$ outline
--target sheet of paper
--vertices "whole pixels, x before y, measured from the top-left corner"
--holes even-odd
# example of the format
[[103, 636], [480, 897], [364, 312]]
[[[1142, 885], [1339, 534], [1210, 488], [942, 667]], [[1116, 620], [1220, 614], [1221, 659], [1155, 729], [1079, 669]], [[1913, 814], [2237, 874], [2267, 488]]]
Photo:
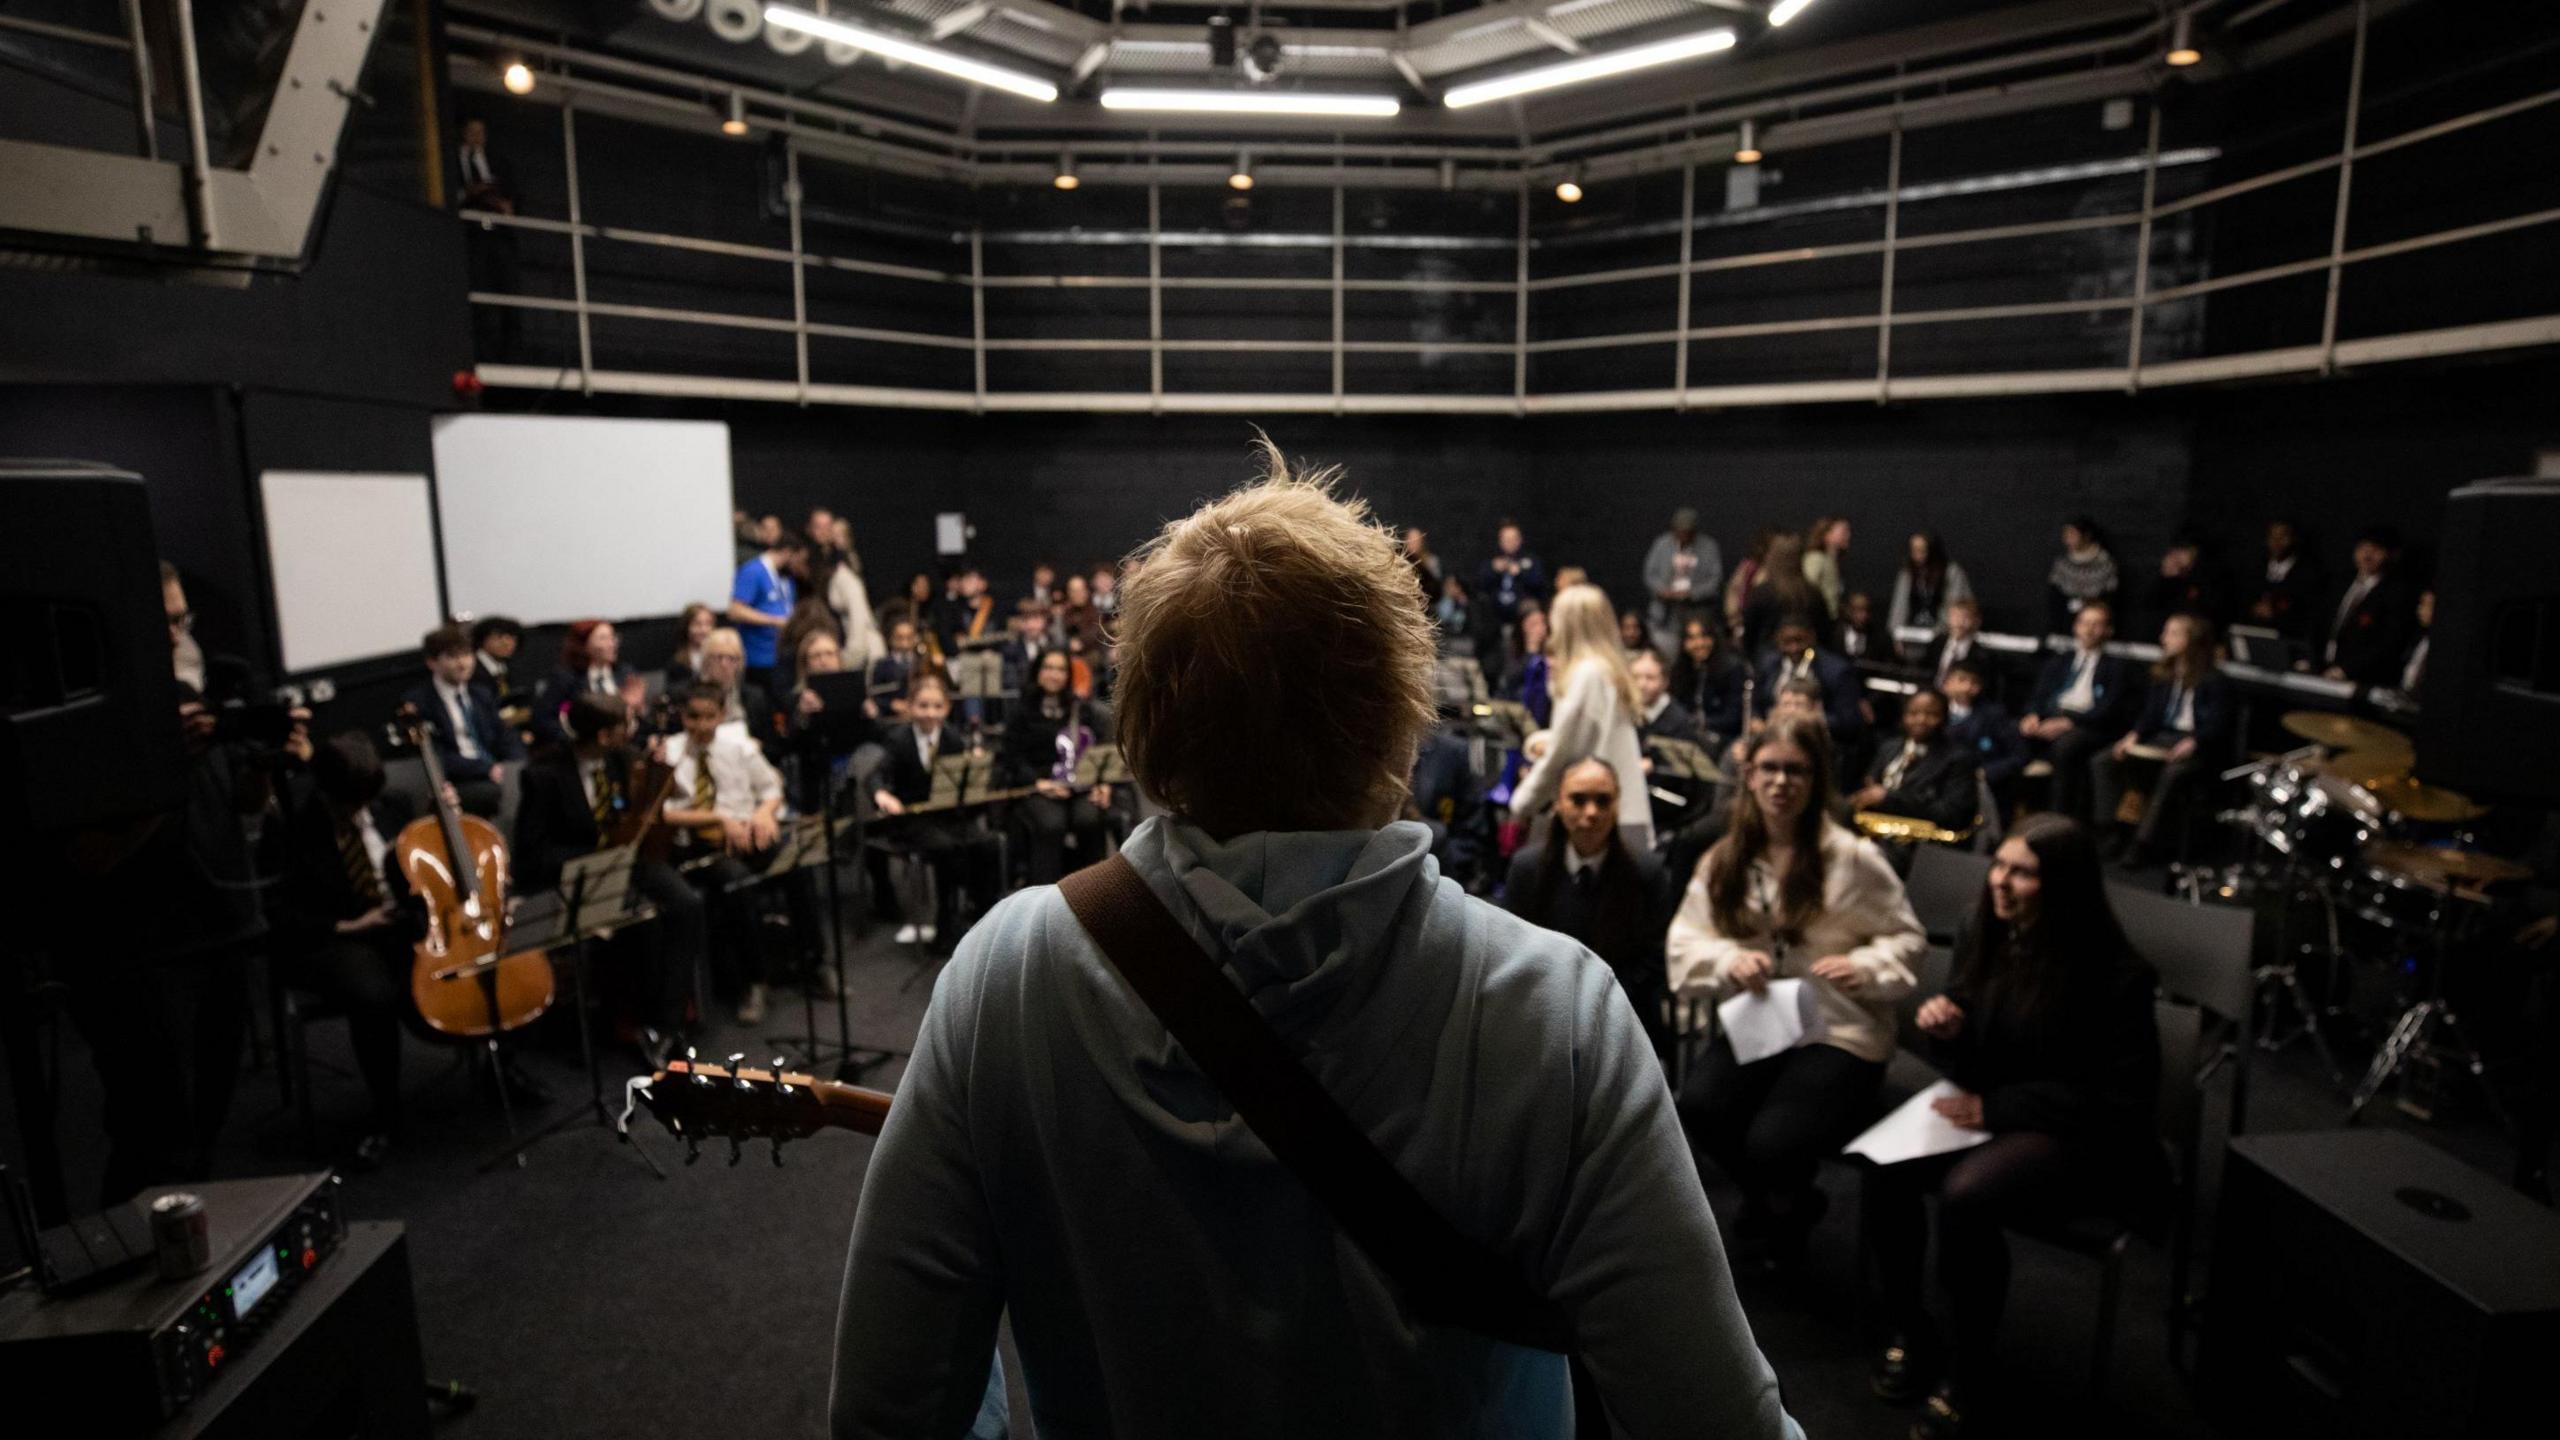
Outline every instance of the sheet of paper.
[[1770, 981], [1758, 996], [1744, 990], [1718, 1006], [1718, 1019], [1739, 1063], [1749, 1064], [1822, 1037], [1827, 1032], [1813, 986], [1803, 979], [1779, 979]]
[[1962, 1092], [1952, 1081], [1940, 1080], [1912, 1096], [1909, 1100], [1850, 1142], [1841, 1153], [1862, 1156], [1877, 1164], [1886, 1165], [1957, 1151], [1985, 1143], [1991, 1138], [1989, 1132], [1958, 1127], [1932, 1109], [1933, 1101]]

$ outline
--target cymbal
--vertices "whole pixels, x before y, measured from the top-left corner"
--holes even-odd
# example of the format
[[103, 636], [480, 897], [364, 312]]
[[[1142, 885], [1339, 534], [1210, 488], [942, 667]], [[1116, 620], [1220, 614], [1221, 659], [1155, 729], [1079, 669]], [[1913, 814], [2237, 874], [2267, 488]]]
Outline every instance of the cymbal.
[[2363, 785], [2406, 776], [2414, 762], [2414, 755], [2387, 749], [2358, 749], [2341, 752], [2318, 764], [2320, 772], [2352, 784]]
[[2320, 711], [2292, 711], [2282, 717], [2282, 728], [2296, 737], [2338, 750], [2377, 749], [2409, 749], [2409, 743], [2405, 736], [2380, 723], [2352, 716]]
[[2480, 851], [2451, 847], [2434, 847], [2380, 839], [2366, 845], [2363, 854], [2374, 866], [2439, 886], [2486, 886], [2527, 878], [2532, 872], [2522, 864]]
[[2458, 823], [2476, 819], [2488, 813], [2486, 808], [2455, 791], [2425, 784], [2405, 775], [2368, 782], [2362, 787], [2394, 813], [2410, 819], [2427, 822]]

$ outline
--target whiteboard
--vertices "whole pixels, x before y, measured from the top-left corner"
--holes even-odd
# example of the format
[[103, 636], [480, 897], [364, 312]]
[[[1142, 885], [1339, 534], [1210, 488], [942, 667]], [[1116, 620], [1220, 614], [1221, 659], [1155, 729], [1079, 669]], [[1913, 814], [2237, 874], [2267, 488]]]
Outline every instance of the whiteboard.
[[474, 414], [438, 417], [433, 436], [440, 528], [450, 604], [459, 616], [507, 615], [528, 624], [673, 615], [696, 600], [724, 607], [734, 568], [729, 431], [723, 422]]
[[438, 586], [429, 482], [420, 474], [266, 471], [259, 476], [268, 558], [286, 672], [298, 673], [417, 649], [421, 637], [444, 617]]

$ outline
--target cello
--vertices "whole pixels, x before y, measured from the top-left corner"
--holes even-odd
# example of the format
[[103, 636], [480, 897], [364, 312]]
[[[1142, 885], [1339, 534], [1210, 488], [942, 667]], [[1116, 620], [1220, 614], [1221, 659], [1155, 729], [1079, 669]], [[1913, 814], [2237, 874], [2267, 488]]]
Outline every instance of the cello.
[[494, 825], [458, 810], [446, 782], [426, 719], [411, 706], [399, 722], [425, 766], [435, 811], [410, 822], [397, 835], [392, 849], [403, 877], [426, 909], [424, 936], [415, 945], [410, 991], [423, 1024], [442, 1035], [473, 1039], [496, 1036], [528, 1024], [547, 1010], [555, 997], [555, 974], [543, 950], [505, 954], [508, 848]]

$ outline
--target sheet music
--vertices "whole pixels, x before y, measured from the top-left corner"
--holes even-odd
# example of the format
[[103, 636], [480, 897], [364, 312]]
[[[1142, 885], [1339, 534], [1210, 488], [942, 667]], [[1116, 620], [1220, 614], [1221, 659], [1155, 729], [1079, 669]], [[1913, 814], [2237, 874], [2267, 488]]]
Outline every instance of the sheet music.
[[1991, 1137], [1988, 1131], [1958, 1127], [1932, 1109], [1933, 1101], [1962, 1093], [1954, 1082], [1942, 1079], [1919, 1092], [1846, 1145], [1842, 1154], [1862, 1156], [1881, 1166], [1950, 1153], [1986, 1143]]
[[1746, 990], [1722, 1002], [1717, 1009], [1718, 1020], [1739, 1064], [1750, 1064], [1795, 1047], [1820, 1040], [1828, 1032], [1812, 985], [1801, 979], [1778, 979], [1769, 981], [1760, 995]]

